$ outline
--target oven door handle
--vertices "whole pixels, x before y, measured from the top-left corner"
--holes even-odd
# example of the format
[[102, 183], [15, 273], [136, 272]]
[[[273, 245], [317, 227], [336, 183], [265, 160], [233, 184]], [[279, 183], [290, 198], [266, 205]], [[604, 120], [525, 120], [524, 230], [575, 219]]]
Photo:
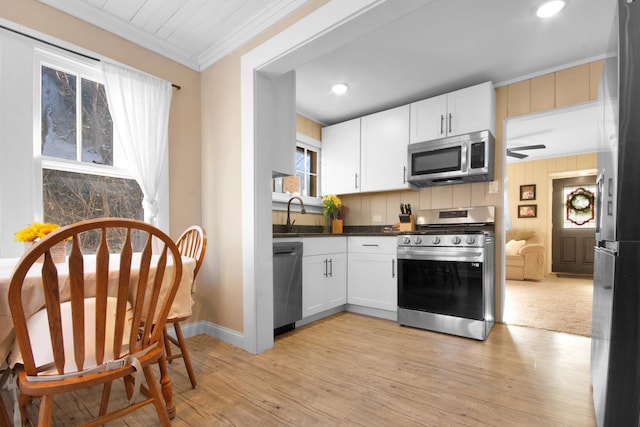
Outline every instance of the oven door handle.
[[404, 251], [398, 250], [398, 260], [413, 260], [436, 261], [470, 262], [482, 262], [484, 257], [483, 250], [474, 249], [465, 249], [467, 250], [456, 249], [455, 252], [443, 253], [439, 251], [423, 250], [412, 248], [411, 251]]

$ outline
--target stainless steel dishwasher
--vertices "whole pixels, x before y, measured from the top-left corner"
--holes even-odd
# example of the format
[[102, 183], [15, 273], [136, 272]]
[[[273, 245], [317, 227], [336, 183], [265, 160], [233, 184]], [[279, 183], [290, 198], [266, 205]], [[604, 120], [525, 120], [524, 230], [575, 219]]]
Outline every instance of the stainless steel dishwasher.
[[291, 330], [295, 328], [295, 322], [302, 319], [302, 264], [303, 242], [273, 242], [273, 285], [274, 307], [274, 335]]

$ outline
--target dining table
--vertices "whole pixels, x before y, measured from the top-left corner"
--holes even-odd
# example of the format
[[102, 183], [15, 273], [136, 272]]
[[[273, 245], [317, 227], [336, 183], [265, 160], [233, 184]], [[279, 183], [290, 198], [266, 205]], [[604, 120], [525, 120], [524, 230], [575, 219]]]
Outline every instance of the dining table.
[[[11, 354], [15, 339], [14, 327], [9, 307], [8, 294], [9, 283], [14, 269], [20, 258], [0, 258], [0, 357], [4, 367], [12, 366]], [[196, 259], [182, 256], [182, 276], [168, 318], [186, 318], [191, 315], [193, 302], [192, 295], [192, 289], [196, 264]], [[23, 287], [23, 298], [26, 317], [31, 316], [44, 307], [44, 295], [42, 290], [41, 271], [41, 264], [35, 263], [27, 274]], [[70, 300], [70, 289], [68, 263], [57, 263], [60, 298], [62, 302]], [[95, 281], [96, 261], [95, 255], [84, 254], [84, 263], [85, 288], [89, 294]], [[120, 260], [119, 254], [110, 254], [109, 261], [109, 290], [117, 288]], [[168, 382], [161, 384], [168, 412], [172, 418], [175, 414], [175, 408], [173, 404], [171, 386], [168, 373], [164, 372]], [[162, 303], [163, 294], [167, 291], [172, 277], [173, 263], [169, 257], [167, 264], [159, 303]], [[141, 253], [134, 253], [132, 257], [131, 282], [135, 281], [139, 272]], [[160, 364], [161, 370], [166, 371], [166, 361], [162, 360]], [[154, 275], [150, 274], [149, 283], [153, 280]]]

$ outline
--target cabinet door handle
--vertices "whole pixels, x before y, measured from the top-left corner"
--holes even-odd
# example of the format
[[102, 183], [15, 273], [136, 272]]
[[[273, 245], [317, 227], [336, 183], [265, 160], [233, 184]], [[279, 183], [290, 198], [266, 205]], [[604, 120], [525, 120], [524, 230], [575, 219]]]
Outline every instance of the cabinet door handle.
[[395, 278], [396, 277], [395, 268], [395, 259], [392, 259], [392, 278]]
[[356, 190], [358, 187], [358, 174], [356, 173], [354, 173], [355, 179], [355, 183], [354, 183]]
[[405, 165], [403, 168], [403, 184], [407, 182], [407, 177], [406, 179], [407, 173], [407, 168]]
[[376, 244], [362, 244], [363, 247], [377, 247], [380, 245]]
[[448, 129], [449, 134], [452, 133], [452, 113], [449, 113], [449, 124], [448, 126], [449, 130]]
[[329, 277], [332, 277], [332, 259], [329, 259], [329, 269], [330, 267]]
[[444, 134], [444, 115], [441, 115], [441, 134]]
[[325, 278], [328, 277], [327, 258], [326, 260], [325, 258], [324, 263], [324, 271], [323, 275]]

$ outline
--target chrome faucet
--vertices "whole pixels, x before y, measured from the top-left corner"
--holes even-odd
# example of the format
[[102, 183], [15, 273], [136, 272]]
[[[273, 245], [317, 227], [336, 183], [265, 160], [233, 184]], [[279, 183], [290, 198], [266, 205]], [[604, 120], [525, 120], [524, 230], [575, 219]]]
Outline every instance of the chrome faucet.
[[293, 224], [290, 219], [290, 211], [291, 203], [295, 198], [299, 201], [301, 205], [301, 209], [300, 213], [305, 214], [306, 212], [303, 201], [300, 197], [295, 196], [291, 198], [290, 198], [288, 202], [287, 209], [286, 231], [286, 232], [290, 232], [294, 222], [296, 221], [294, 219]]

